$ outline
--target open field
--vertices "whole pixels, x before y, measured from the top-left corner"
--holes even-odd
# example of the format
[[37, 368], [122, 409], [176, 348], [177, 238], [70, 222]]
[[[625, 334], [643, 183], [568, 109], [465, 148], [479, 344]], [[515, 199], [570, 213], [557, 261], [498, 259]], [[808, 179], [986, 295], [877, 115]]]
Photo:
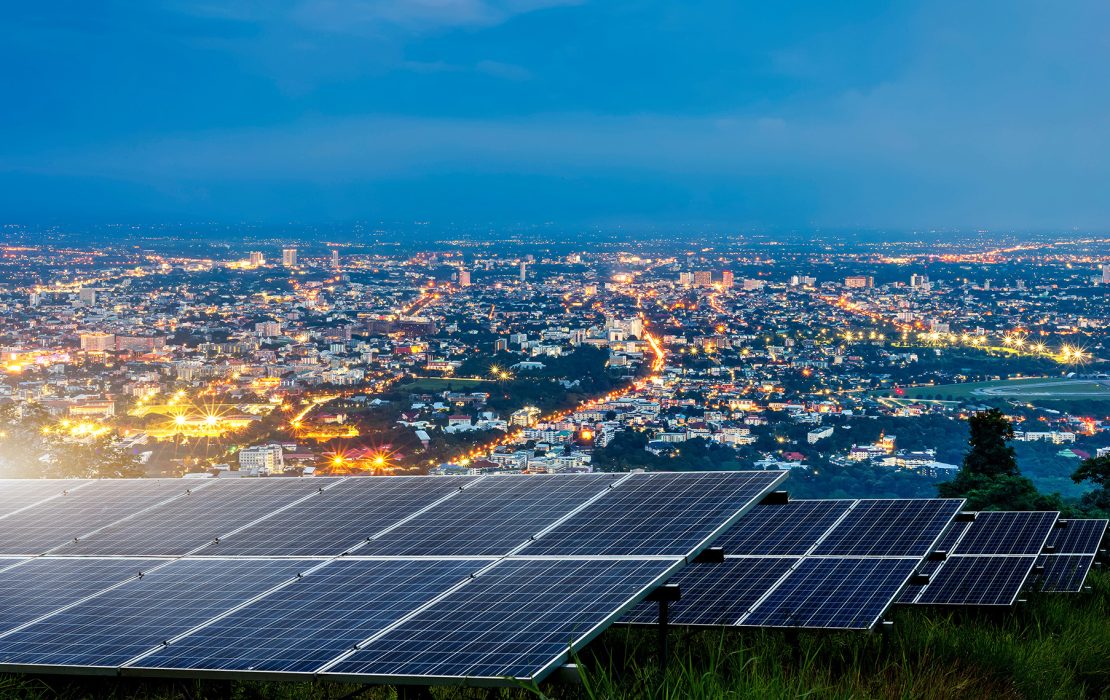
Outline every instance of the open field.
[[[957, 400], [969, 400], [999, 398], [1032, 401], [1083, 400], [1110, 401], [1110, 380], [1099, 380], [1052, 378], [1025, 378], [1021, 379], [904, 388], [904, 398], [933, 398], [939, 395], [946, 398], [950, 396]], [[884, 393], [889, 396], [893, 396], [893, 391]]]
[[[1088, 581], [1093, 590], [1084, 594], [1027, 595], [1028, 603], [997, 613], [895, 609], [893, 629], [885, 634], [847, 633], [790, 635], [779, 631], [671, 630], [667, 671], [660, 673], [655, 629], [613, 628], [604, 633], [576, 660], [584, 670], [582, 686], [544, 684], [541, 688], [497, 691], [432, 688], [431, 697], [482, 700], [548, 697], [557, 700], [728, 698], [806, 698], [811, 700], [864, 698], [1110, 700], [1110, 574], [1094, 571]], [[345, 698], [384, 700], [398, 697], [393, 688], [364, 688], [326, 683], [246, 683], [0, 676], [0, 697], [15, 700], [106, 698], [114, 700], [199, 700], [211, 697], [226, 700], [338, 700]]]

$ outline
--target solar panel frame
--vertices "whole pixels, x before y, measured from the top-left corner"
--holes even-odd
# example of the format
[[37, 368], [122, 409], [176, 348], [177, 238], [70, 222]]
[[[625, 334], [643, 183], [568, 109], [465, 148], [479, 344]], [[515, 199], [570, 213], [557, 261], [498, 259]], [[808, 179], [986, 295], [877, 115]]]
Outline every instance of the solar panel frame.
[[192, 484], [179, 479], [163, 479], [137, 480], [114, 479], [95, 481], [71, 490], [64, 497], [48, 499], [0, 520], [0, 555], [41, 555], [52, 551], [72, 541], [89, 535], [108, 526], [132, 517], [148, 509], [173, 499], [183, 497], [188, 490], [203, 488], [209, 483]]
[[92, 482], [86, 479], [6, 479], [0, 481], [4, 490], [0, 494], [0, 522], [8, 516], [53, 498], [59, 497], [70, 491]]
[[195, 490], [183, 497], [164, 502], [124, 520], [107, 526], [86, 537], [65, 544], [53, 550], [53, 554], [81, 556], [181, 556], [292, 505], [333, 484], [339, 480], [319, 479], [270, 478], [255, 480], [215, 480], [205, 488]]
[[955, 553], [963, 555], [1036, 555], [1041, 553], [1059, 515], [1058, 511], [992, 511], [979, 513], [959, 543]]
[[793, 500], [783, 504], [756, 506], [727, 531], [713, 542], [713, 546], [722, 548], [726, 556], [778, 555], [783, 556], [801, 556], [809, 552], [832, 527], [851, 510], [856, 501], [852, 499], [806, 500]]
[[864, 499], [859, 501], [813, 550], [810, 555], [839, 557], [870, 556], [892, 557], [907, 556], [923, 557], [932, 551], [964, 503], [963, 499]]
[[1043, 567], [1043, 572], [1035, 577], [1041, 591], [1055, 593], [1078, 593], [1084, 590], [1086, 579], [1095, 561], [1095, 555], [1081, 554], [1054, 554], [1043, 556], [1038, 559], [1037, 564]]
[[957, 554], [948, 558], [914, 600], [914, 604], [944, 607], [1008, 607], [1014, 604], [1029, 578], [1037, 559], [1037, 555], [971, 555]]
[[[722, 563], [690, 564], [670, 578], [666, 583], [678, 585], [682, 594], [681, 599], [668, 604], [668, 622], [673, 625], [687, 627], [716, 627], [736, 625], [754, 605], [801, 561], [800, 557], [772, 556], [727, 556]], [[621, 620], [621, 624], [642, 625], [658, 624], [658, 604], [646, 601], [640, 603]]]
[[[316, 560], [208, 559], [177, 559], [141, 578], [135, 578], [33, 622], [0, 635], [0, 671], [59, 673], [115, 673], [122, 664], [160, 643], [289, 581], [301, 570], [320, 563]], [[201, 587], [213, 583], [223, 588], [205, 591], [206, 597], [200, 598]], [[241, 588], [228, 589], [228, 578]]]
[[[193, 553], [199, 557], [256, 556], [325, 556], [336, 556], [360, 546], [370, 538], [381, 533], [411, 517], [417, 512], [455, 494], [461, 489], [477, 482], [482, 477], [453, 477], [398, 476], [394, 477], [367, 477], [347, 479], [281, 512], [278, 517], [265, 518]], [[307, 523], [299, 529], [289, 528], [288, 521], [299, 517]]]
[[[786, 471], [753, 472], [634, 473], [567, 520], [556, 525], [519, 552], [525, 556], [692, 556], [697, 554], [728, 529], [757, 503], [758, 499], [787, 477]], [[719, 483], [735, 481], [728, 496], [712, 492], [720, 490]], [[685, 481], [678, 495], [666, 486]], [[653, 542], [659, 533], [668, 533], [665, 541]], [[608, 536], [608, 543], [595, 543]], [[672, 534], [677, 527], [682, 534]]]
[[[495, 560], [485, 559], [367, 559], [347, 558], [332, 560], [282, 588], [276, 590], [231, 613], [171, 640], [169, 644], [129, 661], [121, 670], [128, 675], [204, 674], [211, 678], [232, 678], [248, 673], [255, 678], [288, 678], [292, 676], [308, 676], [355, 645], [386, 628], [413, 610], [463, 583]], [[308, 647], [308, 639], [327, 633], [331, 644]], [[231, 651], [237, 658], [220, 656]], [[313, 607], [316, 614], [302, 615]]]
[[478, 481], [452, 498], [446, 499], [354, 549], [359, 556], [489, 556], [506, 555], [527, 543], [529, 539], [568, 516], [589, 500], [601, 495], [626, 475], [600, 474], [494, 476]]
[[[647, 596], [650, 591], [683, 565], [682, 559], [614, 557], [514, 557], [501, 561], [463, 586], [395, 626], [361, 644], [358, 649], [336, 659], [320, 669], [319, 676], [339, 681], [393, 684], [460, 684], [479, 686], [514, 686], [521, 682], [539, 682], [567, 660], [570, 653], [581, 649], [605, 629], [609, 621], [622, 615]], [[372, 672], [373, 654], [409, 657], [407, 664], [418, 663], [412, 656], [418, 646], [440, 644], [435, 639], [421, 640], [417, 635], [432, 629], [418, 626], [435, 624], [437, 610], [445, 608], [455, 627], [448, 632], [473, 649], [482, 641], [463, 626], [490, 608], [458, 610], [459, 600], [480, 605], [484, 594], [498, 603], [507, 602], [500, 624], [511, 625], [513, 615], [535, 620], [528, 608], [545, 592], [552, 589], [551, 581], [544, 579], [535, 591], [523, 587], [517, 574], [520, 568], [555, 569], [577, 565], [592, 565], [592, 570], [579, 578], [597, 578], [598, 567], [604, 566], [606, 571], [629, 569], [640, 576], [625, 590], [617, 590], [621, 582], [608, 578], [596, 584], [595, 596], [612, 596], [614, 602], [606, 605], [570, 639], [556, 642], [548, 638], [538, 643], [547, 648], [536, 656], [549, 660], [543, 665], [526, 664], [535, 672], [531, 675], [513, 674], [526, 665], [519, 660], [515, 669], [509, 668], [509, 661], [501, 662], [500, 668], [510, 672], [497, 674], [484, 671], [476, 673], [418, 673]], [[575, 614], [564, 607], [544, 611], [545, 616], [562, 617], [563, 622]], [[496, 648], [514, 645], [501, 634], [494, 643]], [[382, 661], [386, 668], [398, 669], [397, 661]], [[500, 584], [513, 589], [489, 592]], [[444, 627], [439, 625], [434, 634], [444, 634]], [[411, 635], [402, 642], [396, 641], [411, 631]], [[478, 662], [473, 662], [466, 669], [474, 669]], [[481, 653], [487, 656], [496, 652], [488, 650]], [[586, 582], [578, 580], [579, 588]]]
[[[880, 557], [806, 557], [792, 570], [735, 624], [741, 627], [765, 627], [834, 630], [864, 630], [873, 628], [915, 571], [917, 560], [910, 558]], [[782, 609], [789, 606], [793, 611], [787, 617], [798, 615], [796, 623], [782, 619]], [[857, 613], [847, 617], [844, 611], [849, 607]], [[847, 591], [849, 596], [838, 596], [837, 591]]]
[[1053, 555], [1070, 554], [1097, 555], [1101, 546], [1107, 527], [1108, 521], [1104, 519], [1067, 519], [1067, 526], [1053, 528], [1047, 540], [1046, 544], [1053, 547]]

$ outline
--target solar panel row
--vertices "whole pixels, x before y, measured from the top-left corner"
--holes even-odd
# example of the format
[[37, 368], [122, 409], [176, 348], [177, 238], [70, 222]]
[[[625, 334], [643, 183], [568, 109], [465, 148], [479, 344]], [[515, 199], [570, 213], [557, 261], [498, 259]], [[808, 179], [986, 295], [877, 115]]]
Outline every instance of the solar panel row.
[[[190, 492], [137, 486], [135, 495], [117, 485], [102, 490], [106, 503], [83, 502], [99, 513], [94, 518], [71, 506], [47, 511], [58, 520], [44, 530], [90, 531], [59, 551], [81, 552], [82, 557], [44, 556], [0, 570], [0, 669], [179, 675], [298, 674], [326, 670], [348, 677], [426, 682], [466, 677], [501, 683], [505, 677], [539, 679], [678, 568], [786, 475], [776, 472], [705, 475], [586, 475], [573, 477], [405, 478], [340, 480], [315, 491], [296, 486], [226, 486], [215, 483]], [[97, 557], [90, 554], [135, 550], [170, 552], [171, 558]], [[215, 520], [226, 534], [207, 546]], [[477, 551], [492, 557], [462, 558]]]
[[899, 596], [898, 603], [946, 606], [1010, 606], [1016, 601], [1053, 529], [1059, 515], [1056, 511], [1016, 512], [981, 512], [970, 522], [962, 523], [942, 539], [939, 549], [946, 551], [951, 555], [943, 562], [929, 562], [918, 570], [929, 575], [928, 584], [921, 586], [909, 586]]
[[[851, 629], [871, 628], [910, 578], [923, 557], [931, 552], [962, 506], [962, 499], [866, 500], [792, 501], [781, 505], [760, 505], [714, 543], [725, 550], [725, 563], [695, 564], [678, 573], [670, 582], [679, 584], [683, 599], [670, 605], [670, 621], [679, 625], [725, 625]], [[624, 620], [630, 623], [654, 623], [658, 614], [654, 606], [644, 603]]]

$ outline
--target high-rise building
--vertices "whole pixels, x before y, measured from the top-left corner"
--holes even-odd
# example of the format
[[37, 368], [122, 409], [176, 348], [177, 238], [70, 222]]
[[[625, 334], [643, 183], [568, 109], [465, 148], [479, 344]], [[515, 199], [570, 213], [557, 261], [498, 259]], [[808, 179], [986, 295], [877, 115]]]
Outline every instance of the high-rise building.
[[471, 275], [470, 271], [464, 268], [460, 268], [458, 275], [458, 283], [460, 287], [469, 287], [471, 284]]
[[692, 281], [692, 275], [689, 271], [679, 272], [679, 284], [685, 286], [689, 286]]
[[1103, 264], [1101, 268], [1102, 272], [1102, 284], [1110, 284], [1110, 263], [1106, 263], [1108, 264]]
[[874, 281], [872, 276], [857, 275], [855, 276], [850, 276], [845, 279], [845, 286], [849, 288], [869, 288], [874, 286]]
[[263, 253], [258, 251], [253, 251], [249, 253], [249, 262], [252, 267], [262, 267], [265, 263], [265, 259]]
[[927, 288], [929, 285], [929, 280], [928, 276], [921, 274], [912, 274], [910, 280], [910, 286], [914, 289], [918, 289]]
[[284, 267], [297, 267], [297, 248], [286, 248], [282, 250], [282, 263]]
[[734, 276], [732, 270], [723, 270], [721, 274], [721, 285], [723, 289], [731, 289], [734, 284]]
[[333, 270], [340, 270], [340, 261], [339, 252], [336, 248], [331, 251], [331, 266]]
[[95, 306], [96, 302], [97, 293], [95, 288], [81, 288], [79, 291], [79, 299], [80, 303], [86, 306]]
[[707, 270], [694, 271], [693, 280], [694, 286], [701, 287], [707, 287], [712, 286], [712, 272]]
[[114, 334], [94, 332], [92, 333], [85, 333], [80, 335], [80, 349], [87, 352], [101, 352], [114, 351], [116, 346], [116, 339]]
[[527, 262], [521, 261], [519, 269], [519, 280], [522, 282], [526, 281], [527, 277]]

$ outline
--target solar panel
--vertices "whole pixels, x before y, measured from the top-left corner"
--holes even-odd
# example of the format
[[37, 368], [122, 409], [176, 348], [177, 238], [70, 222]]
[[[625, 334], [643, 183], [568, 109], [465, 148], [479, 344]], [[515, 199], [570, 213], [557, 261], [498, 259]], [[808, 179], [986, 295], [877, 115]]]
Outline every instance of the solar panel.
[[861, 500], [814, 550], [813, 555], [842, 556], [924, 556], [932, 550], [935, 543], [963, 505], [963, 499], [899, 499], [895, 500]]
[[425, 680], [488, 679], [495, 682], [508, 678], [528, 680], [541, 678], [567, 659], [569, 650], [579, 648], [601, 630], [612, 617], [623, 612], [676, 567], [676, 561], [617, 559], [510, 559], [504, 561], [401, 624], [372, 639], [348, 657], [324, 669], [324, 674], [363, 682], [417, 676]]
[[958, 544], [972, 523], [968, 521], [963, 522], [954, 522], [951, 526], [941, 537], [935, 546], [933, 550], [949, 553], [954, 552], [958, 546]]
[[917, 562], [912, 559], [880, 558], [806, 558], [745, 617], [738, 623], [743, 626], [837, 629], [869, 629], [877, 623], [888, 606], [913, 573]]
[[957, 550], [958, 554], [1040, 554], [1059, 514], [1055, 511], [1015, 512], [984, 512], [978, 513], [975, 520], [959, 544]]
[[1093, 555], [1097, 554], [1107, 527], [1107, 520], [1097, 519], [1068, 519], [1065, 527], [1054, 527], [1050, 533], [1047, 544], [1052, 546], [1054, 554], [1086, 554]]
[[19, 480], [4, 480], [0, 497], [0, 518], [43, 500], [60, 495], [66, 491], [88, 483], [88, 480], [56, 480], [23, 479]]
[[[762, 596], [766, 594], [782, 576], [801, 560], [796, 558], [780, 557], [728, 557], [721, 563], [691, 564], [668, 579], [668, 583], [680, 586], [681, 600], [669, 604], [669, 622], [678, 625], [701, 625], [724, 626], [736, 624]], [[653, 602], [641, 602], [622, 621], [626, 623], [655, 624], [658, 620], [658, 604]]]
[[1042, 591], [1059, 593], [1068, 592], [1082, 592], [1087, 575], [1094, 562], [1095, 557], [1091, 555], [1062, 554], [1056, 555], [1042, 556], [1037, 563], [1043, 567], [1043, 573], [1037, 577]]
[[61, 547], [54, 553], [69, 555], [182, 555], [317, 491], [334, 480], [325, 479], [268, 478], [255, 480], [218, 480], [185, 496], [145, 511], [140, 515], [107, 527], [88, 537]]
[[713, 546], [722, 548], [727, 555], [803, 555], [811, 549], [838, 519], [848, 511], [856, 501], [848, 499], [838, 500], [798, 500], [776, 505], [759, 505], [754, 508], [727, 531], [713, 542]]
[[162, 559], [55, 559], [36, 558], [0, 572], [0, 634], [34, 619], [126, 580], [135, 577], [141, 572], [165, 563]]
[[348, 479], [272, 517], [250, 526], [199, 551], [199, 555], [223, 556], [240, 555], [269, 556], [328, 556], [340, 554], [415, 512], [456, 491], [474, 480], [466, 477], [366, 477]]
[[127, 479], [97, 481], [70, 491], [67, 495], [42, 502], [31, 508], [12, 514], [0, 521], [0, 554], [41, 554], [168, 499], [183, 496], [191, 484], [178, 479], [126, 480]]
[[335, 561], [205, 627], [174, 642], [132, 666], [136, 668], [230, 671], [311, 673], [416, 608], [458, 584], [490, 562], [486, 560], [370, 560], [348, 559]]
[[529, 555], [686, 555], [692, 553], [730, 524], [767, 491], [786, 477], [784, 472], [704, 472], [683, 474], [667, 473], [634, 474], [568, 520], [542, 536], [522, 552]]
[[473, 556], [507, 554], [593, 497], [600, 495], [623, 475], [603, 474], [536, 475], [489, 477], [359, 548], [358, 555], [402, 556], [407, 555], [440, 556]]
[[950, 557], [932, 576], [929, 584], [923, 588], [916, 602], [924, 605], [1004, 606], [1013, 605], [1036, 561], [1036, 556], [990, 556], [960, 555]]
[[241, 603], [283, 581], [288, 580], [309, 565], [303, 560], [261, 560], [182, 559], [16, 631], [0, 636], [0, 670], [48, 666], [115, 667], [180, 633]]

